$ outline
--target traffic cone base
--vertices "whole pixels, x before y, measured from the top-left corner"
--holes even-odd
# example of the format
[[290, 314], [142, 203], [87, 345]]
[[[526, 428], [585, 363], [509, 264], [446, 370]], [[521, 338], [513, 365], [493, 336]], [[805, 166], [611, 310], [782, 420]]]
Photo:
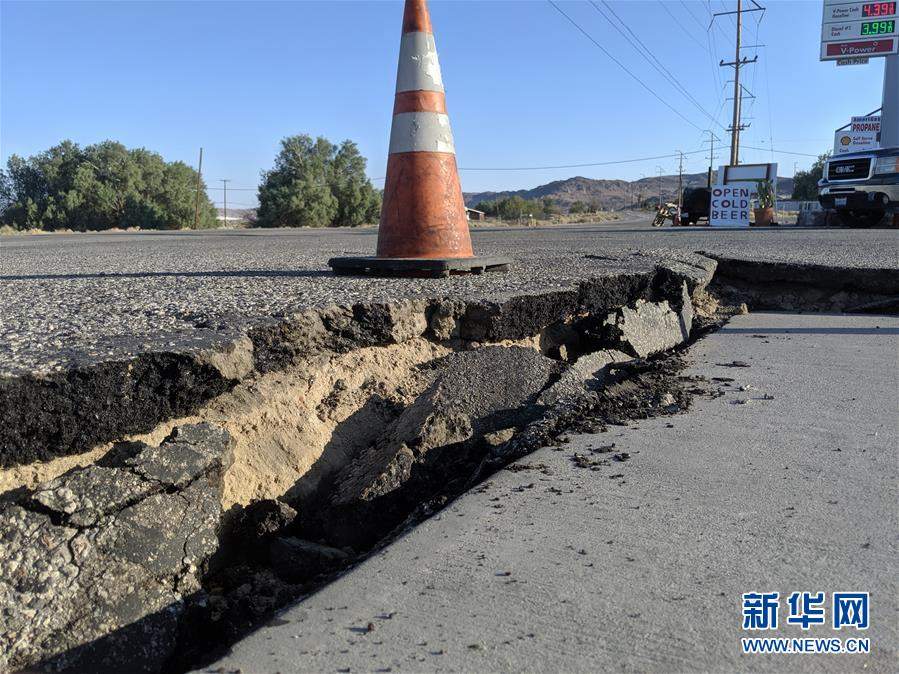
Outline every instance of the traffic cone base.
[[443, 82], [426, 0], [406, 0], [404, 14], [390, 142], [376, 257], [332, 258], [328, 264], [339, 274], [447, 276], [453, 273], [505, 271], [510, 263], [507, 259], [474, 257], [456, 160], [454, 142], [447, 111]]
[[337, 275], [359, 275], [434, 278], [444, 278], [458, 274], [482, 274], [486, 272], [507, 272], [511, 261], [505, 258], [476, 257], [431, 259], [425, 258], [342, 257], [330, 259], [328, 263]]

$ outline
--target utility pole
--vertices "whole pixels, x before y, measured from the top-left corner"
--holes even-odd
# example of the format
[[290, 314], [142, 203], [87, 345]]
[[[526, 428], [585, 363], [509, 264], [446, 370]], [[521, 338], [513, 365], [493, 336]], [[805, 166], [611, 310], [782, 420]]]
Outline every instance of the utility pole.
[[194, 221], [194, 229], [198, 229], [199, 225], [199, 212], [200, 196], [201, 180], [202, 166], [203, 150], [201, 146], [199, 156], [199, 160], [197, 173], [196, 190], [195, 218]]
[[223, 184], [223, 226], [227, 226], [228, 222], [227, 215], [227, 183], [230, 182], [230, 179], [220, 179]]
[[719, 143], [721, 139], [716, 136], [713, 131], [708, 130], [704, 133], [709, 133], [709, 139], [703, 141], [703, 143], [710, 142], [710, 150], [707, 182], [707, 186], [710, 190], [713, 182], [712, 177], [714, 170], [714, 162], [715, 158], [714, 152], [716, 139]]
[[677, 220], [675, 224], [679, 225], [680, 223], [681, 212], [683, 203], [683, 162], [684, 156], [682, 151], [679, 151], [680, 158], [679, 159], [677, 205], [677, 209], [676, 216]]
[[735, 72], [734, 79], [734, 93], [733, 116], [731, 131], [731, 154], [730, 161], [731, 165], [735, 166], [739, 164], [739, 144], [741, 120], [741, 113], [742, 93], [740, 87], [740, 75], [742, 19], [742, 0], [737, 0], [736, 31], [736, 46], [734, 68]]
[[662, 177], [663, 171], [662, 167], [657, 167], [659, 174], [659, 200], [658, 205], [661, 210], [662, 207]]
[[741, 56], [742, 42], [742, 17], [744, 13], [760, 11], [764, 12], [766, 10], [754, 0], [750, 0], [755, 7], [743, 10], [743, 0], [737, 0], [737, 8], [735, 12], [725, 12], [713, 14], [713, 22], [715, 17], [730, 14], [736, 14], [735, 62], [725, 62], [721, 60], [719, 67], [733, 66], [735, 71], [734, 80], [734, 87], [732, 124], [728, 129], [731, 133], [730, 165], [735, 166], [739, 164], [739, 151], [740, 131], [746, 128], [741, 122], [742, 86], [740, 80], [740, 71], [742, 66], [757, 62], [757, 55], [751, 60]]

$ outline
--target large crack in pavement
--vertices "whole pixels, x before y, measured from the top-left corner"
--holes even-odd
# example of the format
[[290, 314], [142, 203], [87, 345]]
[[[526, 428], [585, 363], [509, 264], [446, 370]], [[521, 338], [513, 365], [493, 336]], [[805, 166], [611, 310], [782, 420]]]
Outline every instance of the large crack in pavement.
[[[10, 561], [0, 564], [0, 642], [5, 658], [0, 667], [100, 671], [181, 671], [206, 661], [286, 604], [307, 595], [504, 466], [538, 448], [562, 441], [567, 433], [684, 411], [704, 383], [680, 377], [679, 349], [744, 306], [777, 300], [777, 283], [792, 283], [806, 294], [825, 292], [829, 302], [881, 301], [897, 285], [894, 272], [885, 286], [866, 276], [818, 289], [820, 277], [803, 270], [792, 279], [773, 278], [765, 297], [744, 292], [739, 269], [713, 281], [715, 262], [699, 257], [700, 263], [660, 264], [650, 273], [612, 275], [579, 283], [576, 289], [488, 300], [416, 299], [311, 310], [256, 326], [224, 348], [179, 355], [168, 382], [165, 367], [143, 370], [132, 361], [44, 377], [25, 377], [4, 382], [7, 403], [0, 427], [1, 458], [14, 478], [0, 504], [1, 542]], [[49, 404], [41, 423], [15, 429], [15, 416], [41, 404], [42, 396], [68, 404]], [[612, 457], [582, 456], [586, 467], [602, 467]], [[218, 457], [210, 464], [178, 459], [180, 454]], [[139, 393], [111, 402], [115, 386]], [[141, 432], [145, 435], [108, 446], [95, 445]], [[24, 472], [17, 463], [45, 459]]]

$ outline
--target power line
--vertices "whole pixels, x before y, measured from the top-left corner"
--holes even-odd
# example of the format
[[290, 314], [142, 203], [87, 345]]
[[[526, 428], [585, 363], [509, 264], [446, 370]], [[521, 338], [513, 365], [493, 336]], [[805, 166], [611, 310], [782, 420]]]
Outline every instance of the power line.
[[227, 184], [232, 181], [229, 179], [219, 179], [223, 184], [224, 195], [223, 198], [223, 218], [226, 222], [228, 218], [227, 197]]
[[707, 30], [711, 33], [714, 39], [714, 30], [711, 29], [716, 27], [726, 41], [730, 42], [731, 38], [720, 25], [714, 22], [714, 12], [712, 8], [710, 0], [706, 0], [707, 10], [709, 14], [710, 18], [710, 24]]
[[[716, 88], [717, 100], [721, 102], [723, 94], [723, 84], [722, 84], [717, 63], [717, 56], [718, 50], [714, 32], [709, 30], [706, 33], [710, 63], [713, 74], [713, 78]], [[720, 118], [720, 110], [718, 115]]]
[[[674, 152], [669, 154], [616, 160], [560, 165], [553, 165], [506, 167], [459, 167], [458, 171], [527, 171], [548, 170], [572, 168], [582, 168], [617, 165], [650, 161], [688, 156], [707, 153], [706, 149], [701, 149], [682, 153]], [[818, 155], [775, 149], [775, 153], [817, 158]], [[772, 148], [761, 148], [753, 146], [741, 145], [741, 149], [749, 149], [770, 152]], [[373, 181], [383, 181], [384, 177], [369, 179]], [[228, 191], [249, 188], [234, 188], [228, 187]], [[247, 204], [235, 204], [232, 201], [232, 205], [249, 205]], [[706, 129], [702, 133], [709, 133]], [[223, 189], [221, 188], [206, 188], [210, 189]]]
[[[742, 42], [742, 18], [744, 13], [760, 11], [764, 13], [765, 9], [755, 0], [749, 0], [755, 7], [750, 9], [743, 9], [742, 0], [736, 0], [736, 13], [735, 57], [733, 62], [720, 62], [721, 67], [734, 67], [733, 117], [731, 126], [727, 129], [731, 134], [730, 166], [739, 165], [740, 132], [749, 126], [742, 123], [742, 110], [743, 86], [740, 81], [740, 75], [741, 67], [758, 61], [758, 54], [751, 60], [741, 56]], [[712, 18], [712, 23], [719, 16], [733, 13], [715, 13]]]
[[[754, 45], [744, 47], [747, 49], [754, 48], [754, 56], [757, 58], [759, 54], [759, 48], [761, 47], [759, 37], [759, 29], [764, 13], [759, 15], [759, 19], [754, 28]], [[758, 70], [758, 62], [756, 59], [752, 69], [752, 82], [749, 90], [754, 93], [756, 89], [756, 85]], [[757, 97], [753, 96], [750, 102], [749, 113], [750, 117], [753, 115]]]
[[195, 229], [199, 227], [200, 196], [202, 180], [201, 181], [202, 171], [202, 166], [203, 150], [201, 146], [199, 154], [199, 162], [197, 172], [196, 188], [195, 207], [194, 227]]
[[[723, 0], [719, 0], [719, 2], [725, 11], [725, 12], [729, 12], [728, 11], [727, 3]], [[729, 13], [729, 17], [732, 24], [735, 29], [736, 29], [736, 20], [731, 13], [730, 15]]]
[[694, 20], [700, 27], [703, 31], [707, 30], [703, 24], [690, 9], [687, 3], [683, 0], [679, 0], [681, 5], [683, 6], [686, 11]]
[[740, 149], [748, 149], [757, 150], [765, 152], [771, 152], [775, 154], [782, 154], [817, 158], [818, 155], [788, 151], [781, 150], [769, 148], [763, 148], [751, 146], [744, 145], [740, 145]]
[[[628, 159], [599, 162], [584, 163], [564, 165], [517, 167], [460, 167], [458, 171], [525, 171], [591, 167], [616, 165], [677, 157], [680, 153], [672, 153], [670, 154]], [[705, 152], [705, 150], [698, 150], [684, 153], [686, 155], [696, 154]], [[383, 180], [383, 178], [378, 178], [377, 180]]]
[[659, 3], [668, 14], [671, 18], [681, 29], [684, 33], [700, 46], [700, 48], [705, 49], [705, 48], [692, 32], [689, 31], [669, 9], [663, 1], [659, 0]]
[[641, 85], [645, 89], [664, 105], [693, 127], [702, 130], [702, 128], [690, 120], [666, 101], [618, 60], [584, 29], [566, 13], [552, 0], [546, 0], [561, 14], [580, 32], [586, 37], [609, 58]]
[[606, 0], [602, 0], [603, 4], [619, 23], [632, 37], [630, 37], [604, 13], [594, 1], [590, 0], [590, 3], [596, 11], [618, 31], [651, 66], [671, 83], [681, 93], [703, 114], [716, 123], [723, 127], [689, 92], [680, 82], [643, 42], [617, 14]]
[[773, 114], [771, 102], [770, 77], [769, 78], [768, 61], [771, 53], [766, 53], [766, 57], [764, 63], [764, 69], [766, 93], [766, 105], [768, 114], [769, 128], [769, 141], [772, 148], [774, 144], [773, 137]]

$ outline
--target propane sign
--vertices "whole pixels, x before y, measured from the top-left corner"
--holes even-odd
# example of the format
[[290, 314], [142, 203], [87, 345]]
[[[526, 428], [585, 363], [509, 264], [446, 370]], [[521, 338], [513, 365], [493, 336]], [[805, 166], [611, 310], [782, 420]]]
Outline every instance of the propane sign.
[[849, 59], [855, 59], [884, 56], [899, 53], [899, 1], [881, 2], [846, 2], [846, 0], [824, 0], [824, 11], [822, 25], [821, 52], [821, 60], [845, 61]]
[[881, 116], [865, 116], [863, 117], [853, 117], [848, 128], [841, 129], [835, 133], [834, 155], [877, 149], [880, 145]]
[[709, 222], [711, 227], [748, 227], [750, 223], [750, 210], [752, 191], [751, 185], [738, 183], [726, 185], [715, 185], [712, 189]]

